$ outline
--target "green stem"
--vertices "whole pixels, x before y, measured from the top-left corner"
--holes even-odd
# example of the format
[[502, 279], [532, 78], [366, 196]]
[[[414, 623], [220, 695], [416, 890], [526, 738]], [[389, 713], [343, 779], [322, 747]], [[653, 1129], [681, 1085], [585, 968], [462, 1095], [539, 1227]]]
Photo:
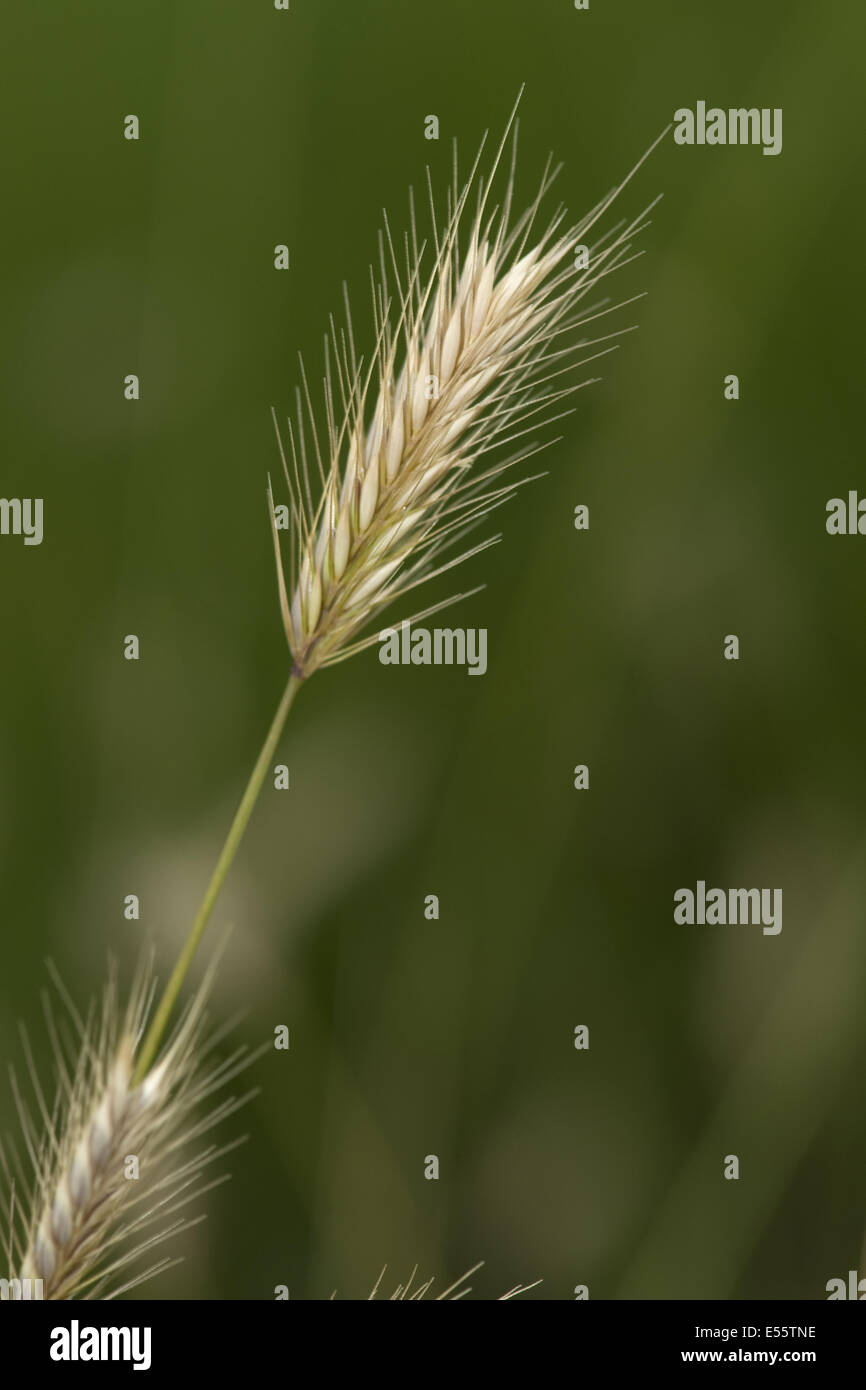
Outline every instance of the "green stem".
[[230, 867], [244, 834], [297, 692], [303, 679], [293, 674], [289, 680], [239, 805], [196, 917], [161, 999], [139, 1054], [133, 1078], [133, 1085], [140, 1084], [151, 1067], [183, 982]]

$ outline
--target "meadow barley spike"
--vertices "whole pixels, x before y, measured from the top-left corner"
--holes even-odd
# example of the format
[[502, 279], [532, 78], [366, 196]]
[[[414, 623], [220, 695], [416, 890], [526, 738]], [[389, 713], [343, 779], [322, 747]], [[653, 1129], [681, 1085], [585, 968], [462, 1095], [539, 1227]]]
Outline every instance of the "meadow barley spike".
[[[405, 1284], [398, 1284], [388, 1297], [388, 1301], [422, 1301], [430, 1295], [436, 1280], [432, 1277], [423, 1282], [415, 1283], [418, 1270], [416, 1265]], [[473, 1291], [467, 1281], [484, 1265], [482, 1260], [469, 1269], [441, 1292], [432, 1294], [435, 1301], [459, 1301]], [[516, 1285], [500, 1297], [497, 1301], [508, 1301], [521, 1295], [538, 1286], [542, 1280], [537, 1280], [527, 1285]], [[386, 1265], [381, 1272], [366, 1300], [373, 1301], [379, 1298], [381, 1290], [387, 1271]], [[331, 1296], [331, 1300], [335, 1300], [337, 1296], [336, 1289]]]
[[[590, 292], [631, 258], [631, 241], [642, 229], [651, 206], [629, 223], [618, 223], [593, 241], [590, 234], [628, 179], [580, 221], [569, 226], [562, 206], [538, 229], [541, 203], [556, 173], [549, 159], [536, 196], [527, 210], [512, 222], [517, 123], [513, 114], [487, 177], [478, 176], [483, 143], [467, 183], [459, 187], [456, 166], [443, 224], [438, 226], [431, 193], [432, 249], [420, 244], [411, 194], [409, 231], [398, 248], [386, 217], [381, 235], [378, 277], [371, 270], [375, 347], [368, 364], [357, 357], [348, 300], [345, 327], [338, 333], [333, 321], [325, 341], [324, 412], [319, 428], [304, 368], [296, 413], [288, 423], [288, 450], [277, 430], [291, 501], [290, 558], [286, 575], [270, 496], [281, 611], [297, 677], [344, 659], [378, 639], [361, 633], [392, 601], [500, 539], [493, 537], [460, 551], [466, 533], [511, 497], [525, 479], [514, 480], [508, 471], [543, 447], [526, 436], [564, 414], [563, 403], [580, 385], [567, 380], [575, 369], [614, 349], [618, 332], [587, 338], [580, 331], [621, 306], [606, 298], [586, 305]], [[501, 203], [493, 206], [493, 191], [510, 130], [516, 136]], [[321, 486], [315, 503], [311, 478], [314, 462]], [[446, 605], [441, 603], [413, 616], [413, 621]]]
[[16, 1083], [15, 1092], [28, 1160], [0, 1151], [7, 1195], [3, 1203], [4, 1230], [0, 1242], [10, 1274], [2, 1296], [56, 1299], [112, 1298], [176, 1262], [167, 1256], [144, 1270], [125, 1271], [145, 1253], [195, 1223], [178, 1212], [222, 1179], [202, 1183], [201, 1174], [234, 1145], [207, 1145], [192, 1154], [189, 1147], [246, 1099], [229, 1097], [201, 1115], [199, 1107], [247, 1063], [243, 1047], [224, 1060], [208, 1062], [212, 1041], [204, 1038], [204, 1003], [212, 978], [208, 977], [189, 1005], [164, 1050], [139, 1086], [132, 1083], [135, 1056], [152, 991], [149, 967], [140, 973], [126, 1013], [119, 1012], [116, 981], [111, 976], [100, 1008], [83, 1021], [67, 1000], [72, 1033], [66, 1042], [52, 1015], [48, 1014], [59, 1086], [56, 1099], [49, 1107], [27, 1045], [26, 1052], [36, 1110], [35, 1116]]
[[[433, 1276], [416, 1286], [417, 1266], [412, 1271], [406, 1284], [397, 1285], [389, 1297], [389, 1301], [422, 1301], [429, 1295], [435, 1283]], [[432, 1295], [435, 1301], [459, 1301], [473, 1291], [467, 1281], [484, 1266], [482, 1261], [472, 1267], [440, 1293]], [[525, 1293], [538, 1286], [542, 1280], [537, 1280], [527, 1285], [517, 1285], [502, 1295], [497, 1301], [508, 1301]], [[382, 1283], [386, 1273], [386, 1267], [381, 1272], [367, 1300], [374, 1300], [378, 1297]]]

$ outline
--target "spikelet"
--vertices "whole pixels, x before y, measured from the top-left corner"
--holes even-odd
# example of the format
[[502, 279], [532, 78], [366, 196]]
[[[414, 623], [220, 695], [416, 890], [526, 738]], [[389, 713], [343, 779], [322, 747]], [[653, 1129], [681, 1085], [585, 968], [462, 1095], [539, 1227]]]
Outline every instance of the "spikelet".
[[[588, 338], [581, 331], [620, 307], [605, 299], [586, 305], [587, 295], [632, 257], [631, 246], [651, 207], [592, 240], [591, 232], [628, 179], [579, 222], [569, 227], [562, 207], [537, 231], [540, 205], [556, 173], [548, 161], [536, 198], [526, 212], [511, 223], [517, 129], [514, 111], [487, 177], [478, 176], [482, 146], [466, 185], [459, 187], [456, 166], [443, 227], [438, 227], [431, 191], [432, 265], [419, 242], [410, 193], [411, 226], [399, 254], [387, 220], [380, 238], [379, 279], [371, 273], [376, 347], [368, 366], [357, 358], [347, 300], [345, 329], [338, 334], [333, 321], [325, 343], [324, 430], [318, 427], [304, 368], [296, 413], [288, 422], [289, 450], [276, 429], [291, 501], [289, 574], [284, 569], [270, 488], [269, 493], [281, 610], [296, 675], [304, 677], [376, 642], [378, 634], [359, 635], [397, 598], [497, 541], [498, 535], [453, 555], [466, 533], [531, 479], [514, 480], [508, 471], [542, 447], [525, 436], [561, 417], [564, 400], [588, 381], [562, 385], [560, 378], [614, 349], [615, 332]], [[492, 190], [512, 125], [516, 140], [501, 208], [492, 207]], [[313, 458], [322, 485], [316, 504], [310, 478]], [[415, 621], [467, 595], [460, 595], [413, 615]], [[579, 245], [589, 246], [588, 264], [574, 252]], [[495, 455], [478, 469], [479, 458]]]
[[210, 970], [163, 1050], [138, 1087], [132, 1084], [135, 1056], [153, 994], [152, 964], [149, 960], [139, 973], [126, 1011], [119, 1010], [117, 980], [112, 970], [101, 1004], [83, 1020], [59, 983], [68, 1015], [59, 1027], [49, 1007], [46, 1012], [55, 1057], [57, 1095], [49, 1107], [25, 1036], [25, 1049], [36, 1112], [12, 1077], [28, 1160], [0, 1151], [0, 1171], [5, 1180], [0, 1248], [5, 1254], [8, 1297], [41, 1297], [54, 1300], [112, 1298], [177, 1262], [167, 1256], [146, 1269], [126, 1270], [144, 1254], [203, 1218], [190, 1219], [177, 1213], [225, 1178], [202, 1180], [206, 1170], [235, 1144], [190, 1149], [202, 1135], [233, 1112], [247, 1097], [226, 1097], [201, 1114], [201, 1105], [238, 1073], [250, 1060], [241, 1046], [220, 1062], [211, 1057], [218, 1035], [206, 1036], [205, 1002], [213, 979]]
[[[430, 1293], [436, 1280], [432, 1277], [421, 1283], [414, 1285], [418, 1270], [416, 1265], [405, 1284], [398, 1284], [389, 1297], [389, 1301], [419, 1301], [425, 1299]], [[472, 1292], [471, 1286], [466, 1282], [484, 1265], [482, 1260], [467, 1271], [439, 1294], [433, 1295], [436, 1301], [458, 1301]], [[538, 1286], [542, 1281], [538, 1280], [528, 1285], [517, 1285], [501, 1296], [497, 1301], [506, 1301], [519, 1296]], [[387, 1269], [386, 1265], [382, 1270], [366, 1301], [371, 1301], [378, 1298]], [[332, 1301], [336, 1298], [336, 1289], [331, 1296]]]

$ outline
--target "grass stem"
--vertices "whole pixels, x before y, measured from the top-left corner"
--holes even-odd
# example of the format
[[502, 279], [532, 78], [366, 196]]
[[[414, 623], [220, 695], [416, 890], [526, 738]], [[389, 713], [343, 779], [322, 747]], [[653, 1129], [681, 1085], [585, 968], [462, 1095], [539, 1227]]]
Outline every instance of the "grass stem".
[[182, 985], [247, 826], [302, 679], [293, 673], [288, 682], [238, 807], [204, 896], [188, 936], [168, 982], [137, 1058], [133, 1079], [133, 1086], [139, 1085], [152, 1065]]

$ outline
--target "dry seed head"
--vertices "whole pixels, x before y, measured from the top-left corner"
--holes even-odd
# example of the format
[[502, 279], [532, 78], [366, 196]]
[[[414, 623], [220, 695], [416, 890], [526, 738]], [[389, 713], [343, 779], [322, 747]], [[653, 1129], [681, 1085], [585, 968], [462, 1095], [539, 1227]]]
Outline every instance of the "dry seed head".
[[[419, 1267], [415, 1266], [405, 1284], [398, 1284], [388, 1297], [389, 1301], [420, 1301], [429, 1296], [435, 1283], [433, 1276], [422, 1283], [415, 1283]], [[482, 1261], [472, 1267], [440, 1293], [432, 1295], [436, 1301], [457, 1301], [467, 1296], [472, 1290], [467, 1281], [484, 1265]], [[497, 1301], [507, 1301], [519, 1296], [538, 1286], [542, 1282], [538, 1280], [528, 1285], [517, 1285], [501, 1296]], [[380, 1296], [381, 1288], [388, 1269], [384, 1266], [366, 1301], [376, 1300]], [[332, 1301], [336, 1298], [336, 1289], [331, 1296]]]
[[[488, 176], [478, 175], [480, 152], [467, 184], [459, 188], [456, 169], [443, 226], [438, 226], [431, 195], [432, 249], [419, 245], [413, 204], [410, 228], [399, 251], [387, 221], [380, 239], [380, 269], [372, 281], [375, 350], [368, 365], [357, 358], [347, 302], [345, 328], [338, 334], [334, 322], [325, 341], [324, 430], [318, 429], [303, 365], [297, 412], [288, 422], [288, 451], [277, 430], [291, 501], [289, 566], [286, 575], [269, 491], [282, 615], [296, 673], [301, 676], [344, 659], [379, 638], [362, 632], [397, 598], [495, 542], [496, 536], [460, 552], [462, 538], [529, 479], [513, 479], [508, 471], [543, 447], [525, 437], [568, 412], [562, 402], [587, 381], [571, 382], [572, 371], [612, 350], [617, 332], [588, 337], [580, 331], [620, 307], [605, 298], [587, 305], [587, 297], [612, 271], [633, 259], [631, 245], [651, 209], [592, 238], [593, 230], [627, 180], [578, 223], [570, 226], [561, 207], [539, 228], [539, 207], [556, 173], [548, 162], [535, 200], [523, 215], [511, 221], [515, 153], [500, 207], [493, 207], [491, 194], [510, 130], [517, 131], [513, 113]], [[321, 482], [316, 503], [310, 478], [313, 460]], [[577, 245], [589, 246], [588, 266], [574, 255]], [[441, 602], [411, 617], [415, 621], [446, 605]]]
[[25, 1048], [35, 1104], [35, 1115], [15, 1083], [15, 1092], [28, 1161], [0, 1152], [0, 1171], [5, 1179], [0, 1242], [7, 1268], [1, 1272], [7, 1280], [42, 1281], [42, 1296], [47, 1299], [112, 1298], [175, 1262], [167, 1257], [147, 1269], [124, 1273], [142, 1254], [195, 1223], [176, 1213], [216, 1183], [202, 1180], [202, 1173], [232, 1145], [190, 1151], [189, 1145], [228, 1115], [246, 1098], [228, 1097], [201, 1114], [202, 1103], [237, 1074], [248, 1060], [242, 1047], [220, 1062], [209, 1058], [215, 1038], [206, 1039], [204, 1005], [213, 979], [211, 970], [157, 1060], [140, 1085], [133, 1085], [135, 1056], [153, 994], [150, 961], [139, 974], [128, 1009], [121, 1015], [113, 973], [99, 1010], [83, 1021], [66, 998], [69, 1016], [64, 1030], [47, 1014], [55, 1056], [58, 1090], [52, 1106], [48, 1105], [25, 1038]]

